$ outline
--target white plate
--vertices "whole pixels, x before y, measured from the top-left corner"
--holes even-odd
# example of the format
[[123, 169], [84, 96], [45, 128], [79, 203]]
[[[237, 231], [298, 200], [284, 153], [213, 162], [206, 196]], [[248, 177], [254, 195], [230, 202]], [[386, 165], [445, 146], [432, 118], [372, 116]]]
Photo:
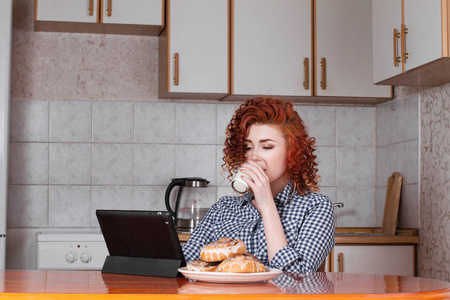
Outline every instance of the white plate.
[[267, 272], [251, 273], [234, 273], [212, 272], [207, 272], [189, 271], [184, 267], [178, 269], [185, 277], [191, 279], [205, 282], [220, 283], [249, 283], [266, 281], [272, 279], [276, 277], [282, 273], [280, 269], [266, 268]]

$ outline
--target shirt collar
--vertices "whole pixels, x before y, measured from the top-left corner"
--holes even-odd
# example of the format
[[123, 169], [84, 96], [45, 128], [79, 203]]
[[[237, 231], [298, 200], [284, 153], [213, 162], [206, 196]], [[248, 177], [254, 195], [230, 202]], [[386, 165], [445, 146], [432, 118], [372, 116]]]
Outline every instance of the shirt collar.
[[282, 191], [274, 197], [274, 200], [277, 207], [282, 207], [289, 203], [292, 198], [293, 194], [293, 183], [291, 182], [289, 183], [288, 183]]

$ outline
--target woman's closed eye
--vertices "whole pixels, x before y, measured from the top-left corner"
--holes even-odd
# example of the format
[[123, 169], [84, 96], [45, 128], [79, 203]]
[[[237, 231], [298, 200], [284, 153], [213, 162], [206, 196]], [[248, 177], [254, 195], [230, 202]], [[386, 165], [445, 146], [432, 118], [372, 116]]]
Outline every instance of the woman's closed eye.
[[[264, 150], [270, 150], [274, 148], [274, 146], [272, 145], [268, 145], [260, 147]], [[253, 149], [254, 148], [250, 146], [246, 146], [245, 149], [245, 151], [249, 151]]]

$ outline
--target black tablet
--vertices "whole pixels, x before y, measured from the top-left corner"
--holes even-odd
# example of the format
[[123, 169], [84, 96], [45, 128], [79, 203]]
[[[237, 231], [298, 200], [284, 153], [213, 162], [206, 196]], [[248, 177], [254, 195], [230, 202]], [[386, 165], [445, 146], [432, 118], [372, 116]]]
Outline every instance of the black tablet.
[[169, 212], [165, 211], [118, 210], [97, 210], [96, 213], [109, 253], [102, 271], [104, 272], [128, 274], [172, 277], [178, 273], [174, 270], [167, 270], [185, 266], [185, 261], [181, 246], [172, 216]]

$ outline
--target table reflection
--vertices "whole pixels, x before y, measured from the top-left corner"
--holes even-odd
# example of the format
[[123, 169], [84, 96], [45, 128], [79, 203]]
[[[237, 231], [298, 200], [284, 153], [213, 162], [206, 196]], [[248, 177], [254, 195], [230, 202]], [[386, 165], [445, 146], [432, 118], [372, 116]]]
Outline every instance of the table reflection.
[[231, 284], [215, 283], [211, 283], [192, 280], [182, 286], [178, 290], [178, 294], [334, 294], [334, 284], [329, 279], [325, 273], [313, 273], [283, 273], [272, 280], [256, 283], [235, 283]]
[[335, 290], [334, 283], [327, 277], [326, 273], [321, 272], [299, 273], [292, 273], [286, 272], [281, 274], [273, 280], [274, 284], [278, 286], [284, 293], [293, 294], [334, 294]]
[[171, 278], [147, 276], [101, 273], [102, 280], [107, 289], [107, 294], [176, 294], [178, 289], [182, 286], [187, 283], [187, 279], [182, 277], [176, 278]]
[[272, 280], [266, 282], [252, 283], [213, 283], [190, 280], [185, 284], [178, 289], [178, 294], [279, 294], [284, 292], [274, 284]]

